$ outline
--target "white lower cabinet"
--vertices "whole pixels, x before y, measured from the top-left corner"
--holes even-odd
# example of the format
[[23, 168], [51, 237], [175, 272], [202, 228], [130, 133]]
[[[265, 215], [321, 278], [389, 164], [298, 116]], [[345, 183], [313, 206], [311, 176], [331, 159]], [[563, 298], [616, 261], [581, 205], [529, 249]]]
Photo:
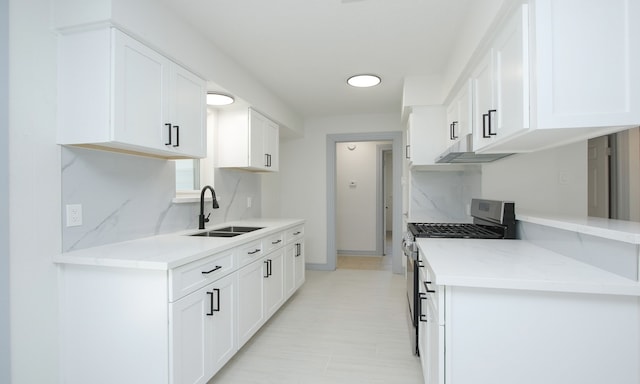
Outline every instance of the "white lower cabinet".
[[[245, 243], [169, 270], [163, 270], [64, 263], [59, 266], [60, 298], [61, 382], [68, 384], [136, 384], [143, 383], [166, 384], [190, 384], [207, 383], [283, 304], [304, 281], [303, 226], [297, 226], [257, 239], [253, 237]], [[287, 274], [292, 275], [285, 291], [285, 283]]]
[[255, 262], [239, 270], [238, 276], [239, 281], [238, 288], [238, 299], [239, 303], [238, 310], [238, 333], [239, 347], [243, 346], [260, 327], [263, 323], [264, 317], [264, 304], [263, 300], [264, 292], [263, 276], [264, 270], [262, 262]]
[[455, 384], [478, 383], [507, 384], [571, 383], [592, 384], [608, 383], [625, 384], [637, 384], [640, 380], [638, 365], [640, 350], [638, 345], [640, 316], [637, 297], [594, 294], [437, 285], [428, 282], [436, 279], [429, 269], [427, 257], [425, 273], [420, 282], [423, 295], [419, 336], [419, 344], [425, 384]]
[[265, 286], [264, 294], [265, 312], [266, 310], [265, 318], [271, 317], [280, 307], [284, 301], [284, 251], [281, 249], [265, 257], [263, 268], [265, 272], [263, 281]]
[[237, 315], [236, 301], [237, 276], [232, 274], [213, 283], [169, 305], [170, 343], [170, 366], [171, 383], [192, 384], [205, 383], [236, 353], [238, 345], [235, 335], [235, 327]]

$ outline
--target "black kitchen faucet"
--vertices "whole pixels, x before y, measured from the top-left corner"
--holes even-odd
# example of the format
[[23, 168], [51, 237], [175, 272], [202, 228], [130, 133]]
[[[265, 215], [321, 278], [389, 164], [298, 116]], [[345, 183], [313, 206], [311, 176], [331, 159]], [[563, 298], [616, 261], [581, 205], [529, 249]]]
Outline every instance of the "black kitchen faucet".
[[213, 209], [218, 209], [219, 207], [214, 189], [208, 185], [202, 188], [201, 194], [200, 205], [199, 225], [199, 229], [205, 229], [205, 223], [209, 221], [210, 212], [205, 219], [204, 212], [204, 196], [207, 189], [211, 191], [212, 196], [213, 200], [213, 206], [212, 204]]

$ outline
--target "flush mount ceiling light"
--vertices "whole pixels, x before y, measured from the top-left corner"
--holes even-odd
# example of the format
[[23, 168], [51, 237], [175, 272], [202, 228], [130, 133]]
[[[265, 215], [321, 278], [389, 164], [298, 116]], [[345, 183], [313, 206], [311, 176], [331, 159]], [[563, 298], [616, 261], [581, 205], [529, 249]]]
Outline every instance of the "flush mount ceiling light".
[[347, 81], [348, 84], [354, 87], [372, 87], [377, 85], [381, 82], [381, 78], [379, 76], [371, 74], [358, 74], [360, 75], [355, 75], [349, 78]]
[[222, 106], [231, 104], [235, 101], [233, 97], [229, 95], [220, 93], [210, 92], [208, 93], [207, 94], [207, 105], [214, 106]]

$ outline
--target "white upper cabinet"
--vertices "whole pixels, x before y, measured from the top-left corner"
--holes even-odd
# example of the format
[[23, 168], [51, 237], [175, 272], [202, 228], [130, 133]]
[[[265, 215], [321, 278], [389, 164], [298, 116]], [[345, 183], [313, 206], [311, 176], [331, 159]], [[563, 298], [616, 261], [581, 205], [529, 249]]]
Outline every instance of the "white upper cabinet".
[[105, 28], [60, 36], [58, 144], [81, 145], [168, 158], [200, 158], [206, 156], [206, 82], [197, 76], [145, 45], [114, 28]]
[[473, 103], [474, 150], [481, 148], [500, 138], [508, 136], [528, 128], [529, 87], [528, 64], [528, 35], [527, 31], [528, 19], [527, 5], [521, 7], [513, 16], [509, 18], [484, 57], [477, 66], [471, 77]]
[[407, 125], [407, 130], [406, 157], [411, 167], [434, 165], [436, 159], [447, 147], [448, 132], [444, 132], [442, 128], [445, 126], [446, 113], [444, 107], [440, 106], [413, 106], [408, 118]]
[[256, 171], [267, 171], [274, 172], [278, 171], [279, 157], [279, 125], [258, 112], [252, 108], [238, 107], [240, 108], [226, 108], [220, 112], [218, 122], [216, 146], [217, 162], [216, 166], [222, 168], [241, 168]]
[[470, 80], [458, 92], [447, 108], [446, 117], [447, 115], [446, 122], [448, 131], [449, 143], [455, 142], [467, 134], [471, 133], [472, 115], [472, 85]]
[[474, 150], [488, 153], [527, 152], [570, 143], [640, 125], [640, 26], [635, 22], [640, 14], [640, 2], [629, 0], [596, 0], [587, 2], [576, 0], [559, 1], [545, 0], [532, 0], [524, 4], [508, 2], [495, 27], [485, 40], [463, 76], [472, 81]]

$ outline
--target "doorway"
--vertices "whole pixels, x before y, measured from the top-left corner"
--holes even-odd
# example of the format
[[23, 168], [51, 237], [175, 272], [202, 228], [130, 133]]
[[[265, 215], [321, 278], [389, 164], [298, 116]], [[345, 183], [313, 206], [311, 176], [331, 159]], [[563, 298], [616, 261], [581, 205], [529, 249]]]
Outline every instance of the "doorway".
[[[367, 193], [380, 196], [380, 201], [375, 209], [375, 238], [376, 244], [375, 248], [382, 255], [386, 252], [391, 261], [391, 271], [399, 274], [403, 273], [400, 245], [402, 218], [401, 214], [402, 200], [401, 184], [402, 164], [402, 132], [376, 132], [374, 133], [342, 134], [327, 135], [327, 265], [327, 269], [336, 270], [338, 249], [338, 214], [343, 215], [344, 211], [338, 212], [337, 190], [338, 186], [337, 157], [336, 147], [338, 143], [355, 143], [357, 149], [357, 143], [387, 141], [391, 143], [376, 148], [380, 175], [378, 184]], [[355, 189], [359, 188], [359, 180], [340, 179], [340, 187], [351, 187]], [[388, 169], [387, 176], [387, 183], [383, 182], [385, 163]], [[392, 160], [384, 162], [385, 151], [389, 151], [387, 156]], [[387, 241], [386, 232], [390, 232], [390, 240]]]

